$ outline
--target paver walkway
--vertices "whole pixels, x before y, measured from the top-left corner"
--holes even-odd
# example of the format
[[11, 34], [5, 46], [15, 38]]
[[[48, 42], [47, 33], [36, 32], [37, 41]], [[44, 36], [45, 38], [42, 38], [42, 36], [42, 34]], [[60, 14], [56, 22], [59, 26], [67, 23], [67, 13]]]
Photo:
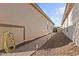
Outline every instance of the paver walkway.
[[79, 48], [70, 40], [62, 33], [60, 32], [61, 33], [57, 33], [45, 44], [37, 51], [32, 55], [35, 56], [62, 56], [67, 55], [65, 56], [70, 56], [75, 55], [73, 56], [78, 55], [79, 55]]

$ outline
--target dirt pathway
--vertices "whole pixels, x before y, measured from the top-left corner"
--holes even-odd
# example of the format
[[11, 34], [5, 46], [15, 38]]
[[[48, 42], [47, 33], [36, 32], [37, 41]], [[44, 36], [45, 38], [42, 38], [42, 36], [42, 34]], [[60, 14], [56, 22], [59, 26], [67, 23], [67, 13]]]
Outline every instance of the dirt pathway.
[[56, 33], [50, 40], [37, 51], [32, 55], [35, 56], [64, 56], [65, 55], [70, 56], [75, 55], [73, 56], [78, 55], [79, 55], [79, 48], [70, 40], [62, 33]]
[[5, 56], [30, 56], [32, 54], [43, 45], [51, 38], [52, 35], [53, 37], [54, 33], [50, 34], [49, 34], [45, 36], [40, 38], [28, 43], [21, 46], [15, 49], [15, 51], [11, 53], [3, 53], [5, 52], [0, 53], [0, 55]]

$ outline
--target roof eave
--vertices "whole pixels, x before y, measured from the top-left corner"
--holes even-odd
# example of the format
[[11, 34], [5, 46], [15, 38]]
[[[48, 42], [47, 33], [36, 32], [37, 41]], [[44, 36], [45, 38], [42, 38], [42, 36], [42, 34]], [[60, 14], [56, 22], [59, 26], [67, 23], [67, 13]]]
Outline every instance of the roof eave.
[[66, 6], [65, 11], [63, 16], [61, 25], [63, 25], [64, 22], [70, 12], [74, 5], [74, 3], [67, 3]]
[[54, 24], [51, 20], [41, 8], [35, 3], [31, 3], [31, 5], [37, 9], [46, 19], [47, 17], [47, 21], [48, 19], [54, 26]]

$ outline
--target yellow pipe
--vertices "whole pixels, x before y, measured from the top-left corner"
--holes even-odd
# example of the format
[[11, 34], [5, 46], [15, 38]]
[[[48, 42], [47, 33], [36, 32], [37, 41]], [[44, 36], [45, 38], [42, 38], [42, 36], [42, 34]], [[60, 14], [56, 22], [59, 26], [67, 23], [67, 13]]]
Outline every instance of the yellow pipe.
[[4, 32], [3, 35], [3, 47], [6, 53], [13, 52], [15, 49], [15, 40], [12, 33], [8, 32]]

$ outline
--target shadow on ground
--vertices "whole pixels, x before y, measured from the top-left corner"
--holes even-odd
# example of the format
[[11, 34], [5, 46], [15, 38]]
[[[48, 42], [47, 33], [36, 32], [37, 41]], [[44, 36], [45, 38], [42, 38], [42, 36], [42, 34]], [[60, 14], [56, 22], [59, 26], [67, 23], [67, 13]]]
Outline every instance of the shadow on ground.
[[66, 45], [70, 43], [71, 42], [73, 42], [61, 32], [60, 32], [58, 33], [57, 33], [51, 38], [50, 39], [47, 43], [42, 46], [39, 50], [45, 49], [49, 49], [61, 47]]
[[[49, 49], [61, 47], [66, 45], [70, 43], [71, 42], [73, 42], [68, 38], [64, 35], [64, 34], [60, 32], [60, 33], [53, 34], [55, 35], [49, 39], [48, 42], [45, 43], [39, 50], [45, 49], [43, 50]], [[17, 50], [14, 52], [12, 53], [17, 53], [30, 51], [34, 51], [34, 49], [31, 49], [27, 50], [26, 45], [25, 47], [21, 47], [21, 49]]]
[[[50, 41], [46, 41], [48, 42], [44, 44], [39, 50], [46, 49], [44, 50], [49, 49], [56, 48], [64, 46], [70, 43], [71, 42], [73, 42], [61, 32], [58, 33], [54, 34], [55, 35], [48, 40]], [[16, 52], [26, 52], [27, 50], [27, 48], [22, 48], [24, 49]], [[30, 50], [27, 51], [33, 51], [34, 49]]]

